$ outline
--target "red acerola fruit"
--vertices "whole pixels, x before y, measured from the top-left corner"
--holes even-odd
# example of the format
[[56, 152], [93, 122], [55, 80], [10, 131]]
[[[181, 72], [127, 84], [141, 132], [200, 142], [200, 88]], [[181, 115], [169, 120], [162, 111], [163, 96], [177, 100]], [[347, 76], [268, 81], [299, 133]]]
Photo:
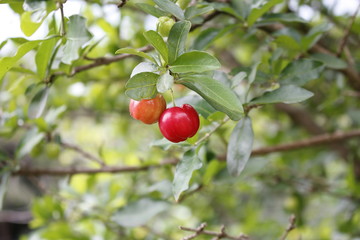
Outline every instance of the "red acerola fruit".
[[155, 98], [151, 99], [144, 99], [140, 101], [138, 101], [131, 99], [130, 101], [129, 108], [130, 114], [133, 118], [141, 121], [146, 124], [152, 124], [158, 122], [159, 119], [161, 115], [166, 108], [166, 102], [162, 95], [158, 94]]
[[199, 117], [197, 112], [190, 104], [185, 104], [180, 107], [175, 107], [169, 108], [164, 111], [160, 117], [159, 122], [159, 126], [160, 130], [164, 137], [168, 139], [169, 141], [177, 143], [178, 142], [184, 141], [188, 138], [194, 136], [197, 132], [199, 128]]

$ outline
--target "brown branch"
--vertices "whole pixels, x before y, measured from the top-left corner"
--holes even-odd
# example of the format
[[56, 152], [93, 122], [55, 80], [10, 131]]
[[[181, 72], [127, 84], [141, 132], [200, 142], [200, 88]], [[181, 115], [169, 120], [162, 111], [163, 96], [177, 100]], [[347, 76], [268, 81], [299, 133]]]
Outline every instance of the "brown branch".
[[21, 224], [28, 223], [32, 218], [31, 212], [29, 211], [15, 211], [8, 210], [4, 211], [0, 211], [0, 223], [5, 222], [10, 223], [14, 223]]
[[174, 165], [178, 163], [178, 159], [170, 159], [157, 164], [142, 166], [105, 166], [101, 168], [95, 169], [97, 168], [89, 168], [83, 167], [79, 168], [73, 167], [75, 168], [54, 168], [50, 169], [32, 168], [26, 168], [13, 172], [13, 175], [32, 175], [36, 176], [45, 175], [59, 176], [79, 174], [87, 174], [110, 173], [124, 173], [133, 172], [146, 171], [150, 169], [157, 168], [168, 165]]
[[[71, 77], [81, 72], [94, 68], [101, 66], [107, 65], [130, 57], [134, 57], [134, 55], [130, 54], [120, 54], [122, 55], [118, 55], [110, 57], [106, 57], [94, 58], [94, 62], [86, 65], [76, 66], [70, 74], [68, 74], [64, 72], [57, 72], [53, 73], [50, 77], [50, 82], [52, 82], [56, 77], [61, 76], [66, 76]], [[149, 45], [138, 49], [136, 50], [143, 52], [148, 52], [154, 49], [153, 48], [153, 47]]]
[[280, 240], [286, 240], [286, 239], [288, 235], [292, 230], [296, 228], [295, 224], [296, 220], [296, 219], [295, 215], [291, 215], [289, 220], [289, 224], [287, 228], [281, 237]]
[[[176, 165], [180, 159], [171, 159], [162, 162], [158, 164], [149, 165], [145, 166], [105, 166], [101, 168], [59, 168], [55, 169], [25, 168], [21, 169], [17, 171], [13, 172], [13, 175], [33, 175], [38, 176], [43, 175], [64, 176], [62, 175], [85, 174], [110, 173], [126, 173], [131, 172], [146, 171], [150, 169], [157, 168], [168, 165]], [[284, 144], [256, 149], [252, 151], [252, 156], [265, 155], [271, 153], [288, 151], [311, 147], [320, 145], [329, 144], [346, 140], [357, 137], [360, 137], [360, 129], [347, 132], [342, 132], [331, 134], [324, 134], [320, 135], [304, 140], [297, 141], [292, 143]], [[219, 156], [218, 159], [221, 160], [225, 160], [225, 157]]]
[[225, 232], [225, 228], [226, 227], [222, 226], [220, 232], [217, 232], [205, 230], [206, 224], [207, 223], [202, 223], [199, 227], [195, 228], [191, 228], [187, 227], [179, 226], [179, 229], [185, 231], [193, 232], [195, 233], [187, 237], [182, 238], [182, 240], [190, 240], [195, 238], [200, 235], [206, 235], [215, 237], [212, 239], [217, 240], [221, 239], [240, 240], [247, 240], [251, 239], [247, 236], [243, 234], [237, 237], [233, 236], [230, 235]]
[[265, 147], [253, 150], [252, 152], [252, 156], [260, 155], [264, 155], [269, 153], [278, 152], [288, 151], [305, 148], [310, 147], [338, 142], [357, 137], [360, 137], [360, 129], [359, 129], [347, 132], [340, 132], [332, 134], [326, 134], [318, 135], [308, 139], [304, 140], [297, 141], [292, 143], [277, 145], [278, 146]]
[[345, 30], [344, 35], [341, 41], [338, 49], [337, 54], [338, 57], [341, 56], [341, 55], [348, 40], [351, 30], [352, 27], [355, 21], [357, 15], [360, 9], [360, 3], [354, 13], [354, 14], [351, 18], [349, 23], [346, 29]]

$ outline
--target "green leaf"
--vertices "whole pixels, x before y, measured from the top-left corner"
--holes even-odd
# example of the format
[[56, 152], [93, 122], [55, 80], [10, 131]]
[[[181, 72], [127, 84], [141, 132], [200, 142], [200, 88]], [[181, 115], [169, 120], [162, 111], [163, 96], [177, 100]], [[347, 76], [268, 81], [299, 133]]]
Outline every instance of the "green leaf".
[[169, 0], [154, 0], [154, 2], [158, 5], [160, 9], [171, 14], [180, 20], [184, 20], [185, 19], [183, 11], [180, 7], [171, 1]]
[[49, 65], [50, 59], [51, 59], [54, 48], [58, 40], [57, 38], [53, 38], [46, 41], [45, 41], [39, 45], [39, 47], [35, 57], [35, 60], [37, 68], [37, 73], [40, 79], [44, 79], [46, 76]]
[[44, 133], [39, 133], [37, 129], [35, 127], [27, 132], [21, 141], [18, 148], [16, 152], [16, 158], [19, 159], [21, 158], [32, 151], [32, 150], [40, 141], [44, 139], [45, 136]]
[[169, 71], [166, 71], [166, 73], [162, 74], [159, 79], [156, 86], [158, 92], [163, 93], [172, 88], [172, 87], [174, 83], [174, 77], [169, 74]]
[[36, 94], [32, 99], [29, 106], [28, 111], [28, 117], [32, 119], [39, 118], [43, 112], [45, 108], [47, 102], [49, 90], [49, 87], [45, 87], [36, 93]]
[[27, 36], [31, 36], [41, 25], [43, 21], [46, 17], [48, 15], [46, 15], [38, 22], [33, 22], [31, 18], [33, 12], [25, 11], [25, 12], [21, 14], [20, 25], [22, 32]]
[[203, 50], [213, 42], [220, 32], [222, 30], [213, 28], [208, 28], [200, 33], [199, 35], [195, 40], [193, 46], [194, 49], [199, 50]]
[[135, 67], [132, 71], [130, 78], [131, 78], [137, 74], [143, 72], [151, 72], [156, 73], [158, 71], [158, 67], [154, 63], [148, 62], [142, 62], [135, 66]]
[[306, 36], [301, 39], [301, 46], [303, 50], [304, 51], [305, 51], [310, 48], [321, 38], [322, 34], [328, 31], [332, 28], [332, 25], [326, 22], [323, 23], [318, 25], [312, 28], [311, 29]]
[[24, 5], [24, 9], [27, 10], [21, 14], [20, 23], [20, 27], [22, 31], [25, 35], [29, 37], [30, 36], [39, 28], [50, 12], [51, 12], [56, 9], [56, 5], [54, 1], [25, 1]]
[[286, 35], [280, 35], [275, 39], [275, 43], [277, 43], [279, 47], [289, 50], [294, 51], [301, 51], [301, 47], [300, 43], [298, 43], [295, 39], [290, 36]]
[[122, 49], [118, 49], [115, 53], [116, 54], [130, 54], [142, 57], [147, 59], [153, 62], [155, 62], [155, 61], [152, 57], [145, 53], [137, 50], [138, 49], [128, 48], [120, 48]]
[[261, 23], [280, 22], [295, 22], [306, 23], [307, 21], [302, 18], [294, 13], [278, 13], [274, 14], [270, 13], [272, 14], [267, 14], [264, 16], [263, 16], [261, 21], [259, 22]]
[[49, 110], [44, 118], [44, 121], [48, 124], [55, 124], [61, 114], [66, 111], [66, 106], [62, 105], [64, 106], [57, 107], [59, 108], [51, 109]]
[[202, 167], [202, 163], [200, 159], [198, 157], [194, 149], [193, 149], [184, 153], [184, 155], [179, 163], [177, 164], [174, 177], [173, 184], [173, 194], [175, 198], [176, 201], [178, 201], [180, 194], [184, 191], [188, 189], [190, 180], [194, 171], [199, 169]]
[[248, 17], [247, 21], [249, 26], [252, 26], [256, 21], [259, 18], [271, 9], [275, 5], [283, 2], [283, 0], [271, 0], [259, 8], [252, 9], [252, 10], [249, 16]]
[[185, 73], [192, 72], [199, 73], [213, 70], [217, 69], [221, 67], [221, 65], [217, 59], [211, 55], [205, 52], [197, 51], [190, 51], [192, 52], [187, 52], [179, 56], [176, 60], [176, 61], [171, 64], [170, 69], [172, 72], [177, 73]]
[[260, 63], [261, 62], [258, 62], [254, 64], [248, 78], [248, 81], [250, 85], [255, 81], [257, 72], [257, 69]]
[[323, 70], [324, 66], [321, 62], [315, 61], [308, 59], [299, 59], [301, 60], [294, 61], [289, 64], [282, 72], [280, 76], [280, 83], [292, 84], [300, 86], [304, 85], [306, 83], [311, 80], [319, 78], [320, 74]]
[[123, 227], [135, 227], [144, 225], [148, 222], [154, 217], [160, 213], [168, 209], [170, 205], [168, 202], [162, 201], [158, 201], [147, 198], [143, 198], [135, 202], [133, 202], [124, 207], [115, 213], [111, 220]]
[[232, 82], [231, 87], [234, 88], [239, 85], [240, 85], [241, 82], [247, 77], [247, 73], [242, 71], [241, 71], [235, 75], [232, 79]]
[[143, 11], [158, 18], [162, 16], [166, 16], [168, 15], [167, 12], [163, 11], [162, 10], [155, 7], [151, 5], [144, 3], [136, 3], [135, 6], [139, 8]]
[[170, 31], [168, 39], [169, 59], [169, 64], [172, 64], [177, 58], [177, 57], [185, 52], [185, 45], [188, 33], [189, 33], [191, 27], [191, 23], [188, 21], [179, 21], [174, 24]]
[[215, 9], [211, 6], [203, 6], [199, 7], [195, 6], [191, 6], [191, 7], [186, 8], [185, 13], [185, 18], [187, 19], [191, 19], [200, 15], [202, 15], [214, 10]]
[[316, 54], [312, 54], [310, 57], [315, 60], [323, 63], [327, 67], [334, 69], [343, 69], [347, 68], [347, 63], [343, 60], [333, 55], [326, 54], [320, 53], [314, 53]]
[[16, 63], [19, 59], [21, 59], [24, 55], [37, 46], [42, 42], [42, 40], [38, 40], [36, 41], [27, 41], [19, 46], [17, 51], [15, 55], [12, 57], [5, 57], [0, 59], [0, 80], [4, 77], [5, 73], [9, 71]]
[[219, 12], [223, 12], [234, 16], [240, 20], [242, 20], [244, 19], [244, 15], [247, 15], [248, 13], [247, 11], [249, 10], [247, 5], [249, 4], [243, 2], [246, 2], [244, 1], [234, 0], [236, 1], [232, 1], [232, 4], [236, 5], [236, 4], [240, 3], [239, 5], [243, 3], [244, 3], [243, 6], [239, 6], [239, 8], [243, 11], [239, 12], [237, 8], [234, 8], [234, 6], [229, 6], [229, 4], [216, 2], [212, 3], [209, 4], [214, 7], [214, 9], [218, 10]]
[[190, 76], [184, 77], [177, 82], [184, 85], [190, 89], [196, 92], [201, 96], [213, 107], [219, 111], [223, 112], [229, 116], [233, 120], [238, 120], [242, 118], [244, 113], [242, 105], [240, 101], [232, 90], [228, 87], [216, 80], [206, 76], [200, 75], [194, 75]]
[[193, 49], [200, 50], [206, 49], [209, 45], [218, 39], [222, 37], [226, 34], [233, 29], [234, 29], [235, 25], [231, 24], [222, 29], [209, 28], [201, 32], [199, 35], [195, 40], [193, 44]]
[[87, 42], [91, 39], [92, 35], [88, 30], [86, 27], [86, 18], [83, 17], [79, 15], [72, 15], [69, 19], [66, 36], [67, 40], [64, 49], [64, 54], [62, 58], [62, 62], [66, 64], [71, 64], [72, 61], [78, 59], [79, 57], [79, 49]]
[[149, 43], [158, 51], [163, 58], [165, 62], [165, 66], [168, 62], [168, 49], [166, 44], [160, 34], [155, 31], [151, 30], [144, 33], [144, 36]]
[[154, 98], [157, 95], [156, 86], [159, 76], [160, 75], [150, 72], [144, 72], [137, 74], [128, 80], [125, 86], [126, 90], [125, 94], [129, 97], [135, 100], [148, 99]]
[[238, 122], [235, 127], [231, 134], [227, 150], [227, 168], [229, 172], [232, 176], [239, 176], [244, 169], [250, 157], [252, 151], [253, 141], [254, 136], [253, 132], [251, 119], [249, 117], [245, 117]]
[[301, 102], [313, 96], [313, 93], [307, 90], [297, 86], [293, 85], [285, 85], [273, 91], [269, 92], [267, 92], [263, 95], [251, 101], [251, 103], [258, 104], [262, 104], [277, 103], [281, 102], [289, 104], [294, 103]]
[[2, 175], [0, 181], [0, 210], [2, 210], [3, 204], [3, 200], [4, 200], [7, 188], [7, 184], [9, 179], [11, 175], [10, 171], [2, 173]]

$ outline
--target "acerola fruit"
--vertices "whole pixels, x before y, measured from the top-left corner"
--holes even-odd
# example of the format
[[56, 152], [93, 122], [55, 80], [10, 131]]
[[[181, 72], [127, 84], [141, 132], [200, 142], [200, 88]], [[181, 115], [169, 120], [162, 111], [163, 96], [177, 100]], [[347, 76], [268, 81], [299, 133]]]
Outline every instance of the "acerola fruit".
[[175, 107], [169, 108], [164, 111], [160, 117], [159, 122], [159, 126], [160, 130], [164, 137], [170, 141], [175, 143], [179, 142], [184, 141], [188, 138], [193, 137], [197, 132], [199, 128], [199, 123], [200, 123], [198, 114], [192, 106], [188, 104], [185, 104], [180, 107]]
[[138, 101], [131, 99], [130, 101], [129, 108], [130, 114], [133, 118], [141, 121], [146, 124], [152, 124], [158, 122], [159, 118], [163, 112], [166, 108], [166, 102], [162, 95], [158, 94], [155, 98], [151, 99], [144, 99], [140, 101]]
[[168, 36], [170, 31], [172, 27], [175, 23], [175, 21], [171, 18], [164, 16], [163, 16], [158, 19], [157, 27], [157, 31], [164, 37], [166, 37]]

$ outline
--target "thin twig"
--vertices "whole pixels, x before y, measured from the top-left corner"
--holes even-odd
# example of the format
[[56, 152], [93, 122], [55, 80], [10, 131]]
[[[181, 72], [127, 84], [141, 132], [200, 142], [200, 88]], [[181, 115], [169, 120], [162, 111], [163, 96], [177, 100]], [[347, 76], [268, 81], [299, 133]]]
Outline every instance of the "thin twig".
[[344, 35], [341, 41], [337, 52], [337, 56], [341, 56], [341, 55], [348, 40], [351, 30], [352, 27], [355, 21], [357, 15], [360, 9], [360, 4], [359, 4], [355, 12], [351, 18], [349, 23], [346, 29], [345, 30]]
[[296, 220], [296, 219], [295, 215], [291, 215], [289, 220], [289, 224], [285, 231], [281, 237], [280, 240], [286, 240], [286, 239], [288, 235], [292, 230], [296, 228], [295, 224]]
[[[65, 72], [54, 72], [50, 77], [50, 82], [53, 82], [55, 78], [59, 76], [63, 76], [72, 77], [78, 73], [94, 68], [101, 66], [107, 65], [113, 63], [130, 57], [134, 57], [134, 55], [128, 54], [122, 54], [110, 57], [106, 57], [94, 58], [94, 62], [89, 64], [78, 66], [74, 68], [72, 72], [69, 75]], [[152, 51], [153, 47], [149, 45], [138, 49], [136, 50], [143, 52], [147, 52]]]
[[197, 228], [191, 228], [187, 227], [179, 226], [179, 229], [185, 231], [193, 232], [195, 233], [187, 237], [182, 238], [182, 240], [190, 240], [200, 235], [203, 235], [214, 236], [213, 240], [214, 239], [221, 239], [240, 240], [249, 240], [251, 239], [247, 236], [243, 234], [237, 237], [236, 236], [232, 236], [226, 233], [225, 228], [225, 226], [222, 226], [220, 232], [217, 232], [205, 230], [206, 224], [207, 223], [203, 223]]
[[95, 162], [101, 165], [101, 166], [105, 166], [106, 165], [104, 161], [96, 156], [86, 151], [79, 146], [78, 146], [74, 144], [62, 141], [61, 141], [60, 145], [65, 148], [70, 149], [74, 151], [75, 151], [81, 155], [85, 158]]
[[[189, 240], [193, 239], [202, 233], [206, 226], [206, 223], [202, 223], [199, 227], [195, 229], [195, 233], [187, 237], [185, 237], [181, 240]], [[180, 226], [180, 229], [183, 230], [184, 230], [183, 227]]]
[[218, 129], [222, 126], [228, 121], [231, 120], [227, 117], [225, 118], [215, 127], [196, 142], [193, 144], [196, 146], [203, 142], [204, 141], [208, 138]]

